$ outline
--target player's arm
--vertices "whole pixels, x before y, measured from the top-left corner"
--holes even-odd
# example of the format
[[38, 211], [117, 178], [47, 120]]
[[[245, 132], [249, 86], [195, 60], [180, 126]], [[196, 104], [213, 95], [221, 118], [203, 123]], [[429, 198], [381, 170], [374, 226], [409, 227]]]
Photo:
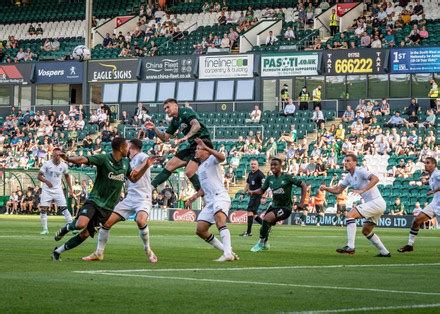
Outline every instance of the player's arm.
[[163, 142], [168, 142], [171, 136], [171, 134], [167, 132], [163, 132], [158, 129], [152, 121], [147, 121], [144, 126], [149, 130], [153, 130], [158, 138]]
[[157, 158], [157, 156], [152, 156], [150, 157], [149, 157], [138, 167], [130, 171], [129, 175], [127, 177], [130, 181], [134, 183], [138, 181], [152, 165], [153, 165]]
[[219, 163], [221, 163], [225, 161], [225, 159], [226, 159], [224, 154], [214, 149], [209, 148], [201, 139], [198, 138], [194, 141], [199, 145], [205, 150], [207, 151], [216, 158]]
[[65, 173], [64, 176], [68, 187], [69, 195], [70, 197], [74, 197], [75, 196], [72, 185], [71, 181], [71, 177], [70, 177], [69, 173]]
[[189, 198], [188, 199], [185, 203], [185, 208], [186, 208], [190, 207], [192, 203], [200, 197], [202, 197], [204, 195], [204, 191], [201, 189], [199, 189], [196, 194], [195, 194]]
[[89, 164], [89, 160], [87, 157], [81, 156], [72, 156], [68, 157], [65, 153], [61, 153], [60, 156], [62, 159], [69, 163], [71, 163], [77, 165]]
[[244, 193], [248, 193], [249, 189], [249, 184], [247, 183], [244, 189]]
[[305, 204], [307, 192], [307, 185], [304, 181], [298, 180], [297, 180], [296, 185], [299, 187], [301, 187], [301, 194], [300, 203], [299, 205], [300, 209], [303, 209]]
[[332, 186], [328, 187], [324, 184], [323, 183], [320, 187], [321, 190], [334, 194], [339, 194], [343, 192], [345, 189], [347, 187], [341, 184], [335, 185], [337, 186]]
[[185, 136], [181, 138], [176, 140], [176, 144], [189, 140], [189, 139], [197, 134], [201, 128], [201, 126], [198, 120], [196, 119], [192, 119], [190, 122], [191, 127], [189, 131]]
[[50, 188], [54, 187], [53, 186], [51, 182], [45, 178], [44, 173], [40, 171], [38, 175], [38, 179], [39, 181], [44, 183], [45, 184]]
[[248, 194], [251, 195], [261, 195], [265, 193], [269, 187], [269, 180], [266, 179], [263, 184], [261, 188], [254, 190], [252, 190], [248, 191]]

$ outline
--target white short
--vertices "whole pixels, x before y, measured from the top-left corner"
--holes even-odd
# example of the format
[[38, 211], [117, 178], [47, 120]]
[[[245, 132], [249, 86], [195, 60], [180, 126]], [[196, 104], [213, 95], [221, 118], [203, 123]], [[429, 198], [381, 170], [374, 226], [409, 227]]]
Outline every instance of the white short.
[[361, 204], [355, 206], [356, 210], [365, 218], [367, 222], [369, 222], [373, 223], [377, 225], [380, 219], [380, 218], [384, 213], [386, 209], [386, 204], [385, 200], [381, 197], [375, 199], [368, 202]]
[[43, 190], [40, 197], [40, 204], [38, 204], [42, 207], [50, 207], [52, 203], [56, 204], [59, 207], [67, 207], [67, 204], [65, 196], [63, 191], [62, 190], [48, 191]]
[[426, 206], [421, 212], [428, 216], [429, 218], [440, 217], [440, 210], [437, 205], [436, 207], [432, 202]]
[[126, 219], [133, 214], [137, 214], [138, 212], [143, 211], [147, 213], [149, 216], [152, 205], [145, 202], [136, 202], [132, 200], [128, 200], [126, 197], [125, 199], [118, 203], [115, 208], [114, 212], [121, 216], [124, 220]]
[[231, 200], [228, 198], [219, 198], [214, 200], [207, 203], [200, 213], [197, 219], [197, 221], [203, 221], [207, 222], [211, 224], [215, 224], [215, 214], [220, 211], [222, 211], [227, 217], [228, 215], [231, 204]]

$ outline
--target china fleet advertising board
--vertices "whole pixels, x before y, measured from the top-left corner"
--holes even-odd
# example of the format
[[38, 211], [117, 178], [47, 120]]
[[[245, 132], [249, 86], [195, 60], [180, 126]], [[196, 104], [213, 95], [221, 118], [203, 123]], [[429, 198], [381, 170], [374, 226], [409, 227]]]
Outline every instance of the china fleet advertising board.
[[130, 81], [137, 81], [140, 63], [140, 59], [125, 59], [123, 60], [111, 60], [89, 61], [88, 66], [88, 82], [107, 82]]
[[186, 79], [193, 78], [195, 61], [195, 56], [167, 56], [165, 57], [154, 57], [144, 58], [142, 61], [142, 79], [145, 80], [176, 79]]
[[84, 63], [72, 61], [65, 61], [63, 62], [44, 62], [36, 63], [35, 71], [36, 81], [37, 84], [81, 84], [83, 81], [83, 75]]
[[22, 64], [4, 64], [0, 65], [0, 84], [30, 84], [31, 75], [34, 64], [30, 63], [24, 63]]
[[254, 65], [254, 56], [251, 54], [244, 54], [242, 55], [208, 55], [199, 57], [199, 78], [202, 79], [231, 78], [246, 78], [253, 77]]
[[388, 55], [388, 51], [380, 49], [360, 49], [358, 50], [339, 50], [325, 51], [324, 54], [324, 61], [323, 61], [325, 69], [324, 73], [328, 75], [374, 74], [383, 74], [387, 73]]
[[320, 64], [319, 60], [320, 54], [318, 53], [293, 53], [289, 54], [261, 55], [261, 76], [264, 77], [303, 76], [318, 75], [318, 71]]
[[436, 47], [430, 48], [410, 48], [392, 49], [390, 53], [390, 61], [391, 73], [399, 74], [416, 73], [436, 73], [440, 72], [440, 48]]

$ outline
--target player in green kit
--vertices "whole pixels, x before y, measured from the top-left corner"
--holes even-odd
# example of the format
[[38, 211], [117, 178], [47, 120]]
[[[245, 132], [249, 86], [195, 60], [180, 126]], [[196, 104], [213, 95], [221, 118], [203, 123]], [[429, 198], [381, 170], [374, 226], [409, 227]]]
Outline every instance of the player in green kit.
[[164, 101], [164, 112], [173, 119], [166, 131], [162, 132], [157, 128], [153, 122], [149, 121], [145, 124], [146, 128], [154, 131], [159, 139], [164, 142], [169, 141], [172, 136], [177, 136], [177, 132], [183, 133], [184, 137], [175, 139], [174, 143], [177, 145], [188, 142], [189, 146], [183, 149], [179, 149], [175, 156], [167, 163], [162, 172], [155, 177], [152, 182], [153, 187], [156, 188], [170, 177], [173, 171], [186, 165], [185, 174], [191, 182], [197, 192], [200, 188], [200, 184], [197, 173], [198, 163], [195, 159], [195, 153], [197, 145], [194, 139], [199, 138], [203, 140], [210, 140], [209, 132], [205, 125], [200, 120], [197, 114], [191, 108], [179, 108], [177, 101], [171, 98]]
[[126, 176], [132, 182], [138, 181], [155, 160], [154, 156], [149, 158], [137, 168], [132, 171], [128, 157], [128, 144], [125, 138], [114, 138], [111, 144], [112, 148], [112, 154], [104, 154], [85, 157], [81, 156], [68, 157], [64, 154], [59, 155], [67, 162], [79, 165], [84, 164], [96, 166], [97, 173], [93, 188], [87, 200], [79, 212], [77, 219], [67, 224], [57, 232], [54, 239], [58, 241], [70, 231], [78, 230], [82, 230], [79, 234], [73, 237], [52, 252], [52, 258], [55, 262], [60, 260], [60, 256], [64, 251], [73, 249], [86, 240], [89, 236], [93, 237], [98, 227], [104, 224], [111, 214], [115, 205], [119, 200]]
[[260, 241], [251, 248], [251, 252], [258, 252], [269, 248], [268, 239], [270, 229], [279, 221], [285, 220], [291, 215], [293, 206], [292, 197], [292, 189], [294, 185], [301, 188], [301, 198], [299, 207], [303, 209], [307, 191], [307, 186], [305, 182], [295, 178], [291, 175], [282, 173], [282, 161], [278, 158], [272, 158], [271, 163], [271, 170], [273, 175], [267, 176], [261, 188], [253, 191], [247, 192], [251, 195], [263, 194], [269, 187], [272, 190], [273, 198], [272, 204], [265, 213], [260, 231]]

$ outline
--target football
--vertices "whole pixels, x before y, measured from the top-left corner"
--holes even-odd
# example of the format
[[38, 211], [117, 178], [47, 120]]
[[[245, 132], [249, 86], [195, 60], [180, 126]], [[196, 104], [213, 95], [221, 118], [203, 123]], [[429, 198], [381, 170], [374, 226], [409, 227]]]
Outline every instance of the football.
[[75, 60], [82, 61], [88, 60], [91, 58], [91, 54], [90, 49], [83, 45], [78, 45], [80, 46], [77, 46], [73, 49], [72, 56]]

